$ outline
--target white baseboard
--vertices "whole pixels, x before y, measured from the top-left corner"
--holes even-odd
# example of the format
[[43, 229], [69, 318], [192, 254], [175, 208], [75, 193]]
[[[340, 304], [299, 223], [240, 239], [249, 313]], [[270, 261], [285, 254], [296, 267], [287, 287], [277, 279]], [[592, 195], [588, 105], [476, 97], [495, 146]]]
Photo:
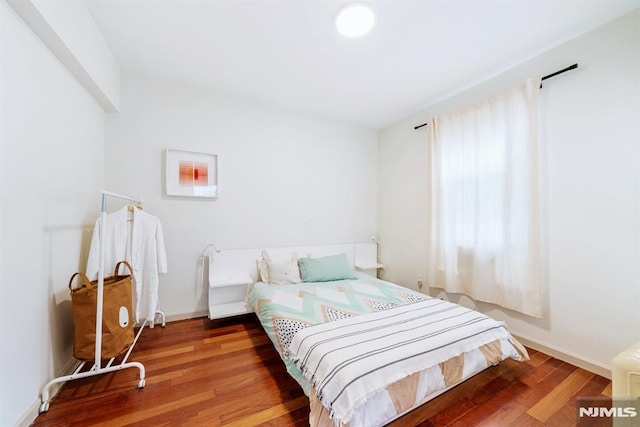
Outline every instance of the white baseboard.
[[601, 363], [584, 357], [562, 348], [531, 338], [512, 330], [511, 332], [514, 337], [524, 345], [533, 349], [549, 355], [553, 357], [604, 377], [611, 380], [612, 374], [612, 365], [605, 365]]
[[166, 320], [167, 322], [171, 322], [183, 320], [187, 320], [202, 317], [208, 316], [208, 312], [207, 310], [203, 310], [201, 311], [192, 312], [186, 313], [182, 313], [176, 314], [166, 315]]
[[[39, 414], [39, 409], [42, 402], [40, 398], [38, 398], [16, 423], [14, 427], [28, 427], [33, 423]], [[76, 359], [71, 359], [62, 372], [55, 378], [72, 374], [77, 368], [81, 362]], [[60, 383], [53, 383], [49, 388], [50, 401], [56, 395], [64, 384], [64, 382]]]
[[38, 400], [34, 402], [18, 421], [14, 425], [14, 427], [27, 427], [31, 425], [36, 419], [39, 414], [39, 409], [41, 402], [38, 398]]

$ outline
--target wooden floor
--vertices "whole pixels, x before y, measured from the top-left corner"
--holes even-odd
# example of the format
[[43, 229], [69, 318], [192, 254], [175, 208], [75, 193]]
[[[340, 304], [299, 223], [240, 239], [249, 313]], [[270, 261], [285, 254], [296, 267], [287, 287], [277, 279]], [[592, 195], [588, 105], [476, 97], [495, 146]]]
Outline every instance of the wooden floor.
[[[166, 328], [145, 329], [129, 360], [143, 362], [146, 369], [146, 388], [136, 389], [138, 369], [128, 369], [114, 373], [68, 382], [51, 402], [49, 411], [36, 418], [33, 426], [260, 426], [307, 426], [308, 400], [296, 382], [289, 377], [280, 358], [254, 316], [250, 315], [215, 322], [202, 318], [166, 324]], [[527, 362], [506, 361], [479, 374], [391, 424], [395, 426], [576, 426], [576, 396], [611, 396], [611, 384], [609, 380], [530, 349], [531, 360]]]

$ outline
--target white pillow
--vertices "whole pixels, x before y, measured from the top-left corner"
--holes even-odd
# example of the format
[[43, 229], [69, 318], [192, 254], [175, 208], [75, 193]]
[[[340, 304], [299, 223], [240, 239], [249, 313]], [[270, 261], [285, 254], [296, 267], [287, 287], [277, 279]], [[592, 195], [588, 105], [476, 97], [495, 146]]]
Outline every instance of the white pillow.
[[258, 266], [262, 282], [271, 284], [284, 285], [298, 283], [302, 282], [298, 266], [298, 257], [296, 252], [293, 252], [290, 259], [284, 259], [272, 260], [270, 256], [266, 251], [262, 251], [262, 255], [258, 262]]

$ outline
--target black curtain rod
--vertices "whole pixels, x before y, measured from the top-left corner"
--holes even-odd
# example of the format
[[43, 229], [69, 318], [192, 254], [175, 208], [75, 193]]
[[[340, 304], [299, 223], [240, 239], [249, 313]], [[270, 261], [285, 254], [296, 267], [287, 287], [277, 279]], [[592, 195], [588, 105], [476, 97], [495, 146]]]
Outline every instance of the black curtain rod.
[[[542, 77], [541, 80], [542, 81], [547, 80], [545, 79], [551, 78], [558, 75], [571, 70], [578, 68], [578, 64], [576, 63], [556, 72], [550, 74]], [[542, 86], [543, 85], [539, 86], [542, 87]]]
[[[541, 82], [545, 80], [553, 77], [568, 71], [578, 68], [578, 64], [577, 63], [569, 66], [563, 69], [550, 74], [542, 77]], [[428, 125], [428, 123], [424, 123], [422, 124], [414, 127], [414, 130], [416, 130], [423, 127]], [[542, 88], [542, 82], [539, 87]]]

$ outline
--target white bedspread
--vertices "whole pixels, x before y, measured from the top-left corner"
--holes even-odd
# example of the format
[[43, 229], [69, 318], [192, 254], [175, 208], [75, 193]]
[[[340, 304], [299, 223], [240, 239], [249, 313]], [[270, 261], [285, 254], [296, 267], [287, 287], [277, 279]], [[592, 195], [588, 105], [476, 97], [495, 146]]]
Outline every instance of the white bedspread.
[[405, 377], [421, 370], [426, 369], [495, 340], [510, 339], [510, 335], [502, 323], [482, 314], [439, 299], [429, 299], [423, 301], [401, 306], [382, 311], [304, 328], [296, 333], [287, 351], [287, 357], [297, 365], [315, 389], [318, 397], [329, 411], [332, 419], [337, 423], [348, 423], [355, 409], [376, 392]]

